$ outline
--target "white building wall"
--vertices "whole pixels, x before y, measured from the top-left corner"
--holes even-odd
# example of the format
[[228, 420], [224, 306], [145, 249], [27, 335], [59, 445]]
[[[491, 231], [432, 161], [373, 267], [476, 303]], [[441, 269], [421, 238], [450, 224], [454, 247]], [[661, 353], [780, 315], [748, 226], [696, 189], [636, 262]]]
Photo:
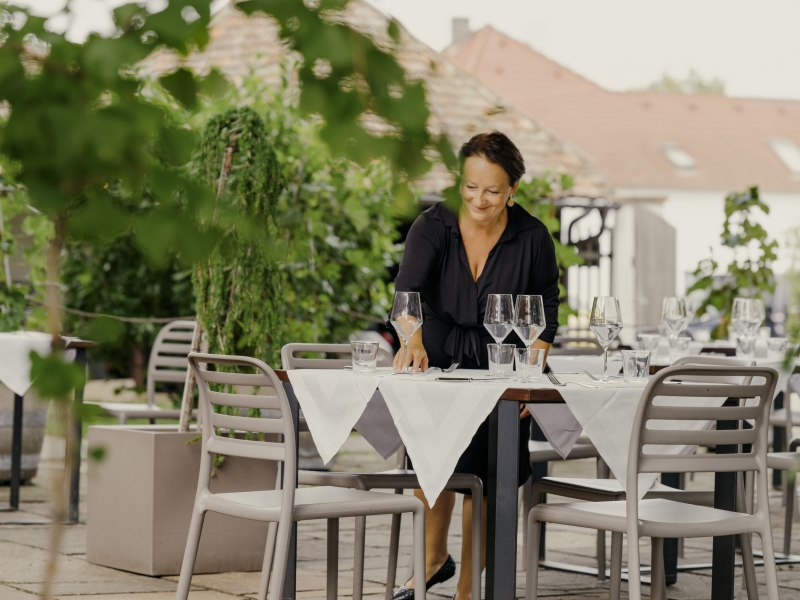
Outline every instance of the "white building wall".
[[[661, 205], [648, 204], [649, 208], [659, 214], [676, 228], [676, 293], [683, 294], [691, 279], [691, 274], [701, 260], [711, 256], [711, 251], [721, 265], [728, 265], [734, 258], [733, 252], [722, 246], [720, 239], [724, 217], [724, 199], [728, 191], [699, 191], [652, 188], [618, 188], [615, 196], [621, 200], [643, 198], [665, 198]], [[791, 267], [791, 253], [787, 245], [788, 234], [793, 229], [800, 227], [800, 194], [785, 194], [762, 192], [761, 198], [770, 207], [770, 213], [757, 220], [779, 244], [778, 259], [775, 264], [775, 272], [779, 275], [787, 272]], [[618, 230], [617, 235], [626, 235]]]

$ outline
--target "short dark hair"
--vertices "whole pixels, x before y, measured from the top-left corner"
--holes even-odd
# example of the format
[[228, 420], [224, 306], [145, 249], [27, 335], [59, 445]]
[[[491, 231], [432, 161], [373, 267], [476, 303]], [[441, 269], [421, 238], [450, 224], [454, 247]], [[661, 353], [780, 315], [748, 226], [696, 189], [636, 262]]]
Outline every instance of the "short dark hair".
[[464, 160], [472, 156], [481, 156], [502, 167], [507, 174], [511, 185], [517, 183], [525, 172], [524, 160], [518, 148], [506, 135], [498, 131], [491, 131], [475, 135], [462, 145], [459, 151], [459, 158], [463, 169]]

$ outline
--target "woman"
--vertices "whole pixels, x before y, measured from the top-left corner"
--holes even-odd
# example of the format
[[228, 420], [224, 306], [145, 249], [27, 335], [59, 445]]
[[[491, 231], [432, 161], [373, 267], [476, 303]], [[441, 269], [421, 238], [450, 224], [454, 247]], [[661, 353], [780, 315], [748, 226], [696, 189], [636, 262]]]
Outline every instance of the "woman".
[[[497, 131], [475, 135], [460, 148], [461, 172], [460, 191], [462, 202], [456, 215], [441, 203], [425, 211], [414, 223], [409, 232], [395, 288], [402, 291], [419, 291], [423, 302], [424, 325], [409, 341], [407, 349], [395, 355], [394, 367], [425, 371], [429, 365], [444, 368], [457, 361], [462, 368], [488, 368], [487, 344], [494, 341], [482, 325], [488, 293], [539, 294], [543, 296], [547, 326], [533, 346], [547, 350], [554, 337], [557, 326], [558, 298], [558, 271], [552, 239], [544, 225], [512, 201], [525, 168], [521, 154], [507, 136]], [[428, 587], [451, 578], [456, 570], [447, 550], [447, 533], [455, 501], [455, 491], [443, 491], [432, 509], [426, 505], [426, 581]], [[488, 469], [488, 424], [484, 421], [457, 464], [455, 471], [474, 473], [486, 482]], [[463, 504], [461, 569], [455, 599], [466, 600], [471, 596], [471, 496], [465, 495]], [[530, 476], [527, 444], [530, 428], [529, 415], [523, 405], [519, 445], [519, 485]], [[395, 600], [408, 600], [414, 597], [414, 580], [406, 583], [394, 596]], [[514, 333], [507, 341], [521, 343]], [[415, 494], [425, 503], [424, 497], [419, 489]], [[482, 511], [486, 514], [486, 501], [484, 497]]]

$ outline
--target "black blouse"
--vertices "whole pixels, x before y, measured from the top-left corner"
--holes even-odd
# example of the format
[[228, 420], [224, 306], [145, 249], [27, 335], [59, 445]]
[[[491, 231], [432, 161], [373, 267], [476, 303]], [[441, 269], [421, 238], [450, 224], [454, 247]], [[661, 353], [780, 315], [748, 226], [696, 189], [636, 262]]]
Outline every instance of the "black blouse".
[[[472, 278], [456, 215], [441, 202], [428, 209], [415, 220], [407, 236], [403, 257], [395, 283], [396, 291], [420, 291], [423, 307], [424, 320], [422, 329], [423, 341], [431, 366], [447, 367], [455, 360], [464, 368], [486, 368], [488, 364], [486, 344], [495, 342], [482, 324], [489, 293], [540, 294], [543, 298], [547, 326], [538, 339], [552, 343], [558, 324], [558, 271], [553, 241], [542, 222], [517, 205], [508, 208], [507, 226], [489, 255], [477, 282]], [[511, 333], [505, 342], [523, 345], [515, 333]]]

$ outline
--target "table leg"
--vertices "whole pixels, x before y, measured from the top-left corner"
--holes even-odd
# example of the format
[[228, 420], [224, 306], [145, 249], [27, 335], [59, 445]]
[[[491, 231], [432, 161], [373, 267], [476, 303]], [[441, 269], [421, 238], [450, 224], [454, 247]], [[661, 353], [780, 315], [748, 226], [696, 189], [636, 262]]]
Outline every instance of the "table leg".
[[[735, 536], [713, 537], [712, 576], [712, 582], [711, 596], [712, 600], [733, 600], [734, 594]], [[736, 510], [736, 473], [715, 473], [714, 504], [715, 508], [731, 511]], [[717, 430], [730, 430], [739, 428], [739, 423], [735, 421], [718, 421]], [[720, 454], [736, 452], [736, 446], [724, 446], [720, 445], [716, 447], [715, 453]], [[732, 405], [731, 400], [727, 400], [725, 406]]]
[[[72, 447], [73, 453], [71, 471], [69, 475], [70, 483], [68, 518], [67, 523], [79, 523], [80, 481], [82, 430], [82, 420], [84, 385], [75, 388], [72, 416], [72, 434], [74, 441]], [[76, 353], [76, 363], [80, 365], [86, 374], [87, 357], [86, 348], [77, 348]]]
[[11, 510], [18, 510], [19, 506], [19, 492], [21, 481], [22, 430], [23, 426], [23, 395], [14, 394], [14, 401], [13, 423], [12, 436], [11, 469], [10, 500], [9, 505]]
[[[284, 600], [294, 600], [296, 597], [296, 570], [297, 548], [297, 525], [294, 521], [290, 538], [283, 590], [281, 598]], [[295, 448], [299, 449], [299, 405], [295, 394], [293, 388], [289, 382], [285, 382], [284, 387], [288, 400], [295, 432]], [[295, 481], [297, 481], [297, 473], [298, 457], [296, 453], [295, 460]]]
[[487, 487], [488, 491], [486, 596], [487, 600], [514, 600], [516, 589], [516, 542], [518, 510], [517, 501], [518, 442], [519, 432], [519, 412], [518, 403], [510, 401], [499, 401], [490, 416], [489, 427], [489, 469]]

